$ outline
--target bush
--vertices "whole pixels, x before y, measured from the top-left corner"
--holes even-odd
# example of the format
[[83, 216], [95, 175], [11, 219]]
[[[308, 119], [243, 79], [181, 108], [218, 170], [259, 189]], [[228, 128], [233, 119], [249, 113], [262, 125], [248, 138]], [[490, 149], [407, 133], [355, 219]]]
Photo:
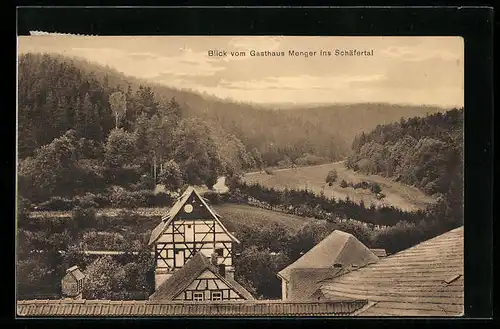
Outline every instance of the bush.
[[46, 201], [39, 204], [36, 208], [36, 210], [47, 211], [67, 211], [72, 210], [75, 205], [75, 203], [73, 200], [57, 196], [55, 196], [50, 198]]
[[347, 182], [344, 180], [343, 179], [340, 183], [340, 187], [343, 188], [347, 188], [348, 186]]
[[96, 207], [101, 208], [103, 208], [111, 206], [111, 203], [108, 195], [99, 193], [94, 195], [94, 202], [96, 202], [98, 206]]
[[156, 184], [153, 177], [151, 177], [151, 176], [146, 174], [141, 176], [140, 180], [136, 183], [135, 184], [131, 184], [130, 189], [133, 191], [150, 190], [154, 190], [156, 186]]
[[222, 198], [220, 194], [216, 192], [210, 191], [206, 192], [205, 192], [203, 196], [206, 200], [207, 199], [210, 204], [220, 204], [222, 200]]
[[375, 194], [377, 194], [381, 192], [381, 188], [379, 184], [377, 183], [373, 183], [371, 184], [370, 185], [370, 191]]
[[86, 228], [91, 228], [97, 226], [96, 211], [94, 208], [82, 208], [77, 206], [73, 210], [71, 216], [73, 224], [73, 228], [77, 231]]
[[337, 171], [333, 169], [334, 170], [330, 170], [325, 180], [325, 182], [329, 184], [330, 187], [337, 179], [338, 177]]
[[95, 200], [96, 196], [91, 193], [87, 193], [83, 196], [76, 196], [73, 200], [75, 205], [77, 205], [82, 208], [95, 208], [99, 207], [99, 205]]
[[274, 173], [272, 169], [268, 168], [266, 168], [265, 171], [266, 174], [269, 175], [273, 175]]
[[153, 204], [150, 206], [157, 207], [171, 206], [173, 202], [174, 198], [173, 198], [168, 194], [164, 192], [160, 192], [153, 196]]
[[20, 196], [18, 197], [17, 206], [17, 219], [18, 225], [21, 224], [26, 223], [27, 219], [29, 221], [31, 204], [29, 200]]

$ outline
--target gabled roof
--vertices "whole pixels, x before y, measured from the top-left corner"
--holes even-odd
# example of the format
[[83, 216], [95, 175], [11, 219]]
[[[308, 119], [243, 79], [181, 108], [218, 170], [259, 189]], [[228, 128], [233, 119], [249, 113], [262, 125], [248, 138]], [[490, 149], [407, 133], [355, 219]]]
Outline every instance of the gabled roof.
[[316, 301], [305, 302], [283, 301], [256, 301], [221, 301], [199, 302], [157, 301], [137, 301], [83, 300], [26, 300], [17, 302], [17, 316], [24, 317], [55, 316], [62, 317], [88, 316], [93, 317], [99, 316], [114, 317], [161, 316], [168, 317], [197, 317], [201, 316], [220, 317], [237, 317], [304, 316], [349, 316], [366, 306], [367, 302], [362, 300]]
[[84, 278], [85, 276], [80, 270], [77, 266], [74, 266], [67, 269], [67, 275], [71, 275], [72, 276], [78, 281]]
[[213, 217], [216, 222], [218, 223], [234, 242], [239, 243], [241, 242], [229, 232], [227, 230], [223, 224], [219, 220], [220, 216], [206, 203], [206, 199], [199, 194], [193, 186], [189, 186], [184, 192], [177, 200], [170, 210], [166, 215], [162, 217], [162, 221], [153, 229], [148, 245], [155, 243], [172, 221], [179, 212], [190, 197], [193, 193], [197, 197], [210, 213]]
[[319, 282], [320, 282], [342, 272], [342, 269], [322, 268], [295, 268], [291, 270], [290, 275], [289, 289], [287, 297], [288, 300], [308, 300], [312, 299], [311, 295], [319, 288]]
[[150, 296], [150, 300], [172, 300], [185, 289], [207, 269], [213, 273], [221, 280], [243, 297], [248, 300], [254, 299], [252, 295], [243, 287], [233, 279], [221, 276], [215, 266], [211, 264], [210, 259], [200, 252], [199, 252], [188, 260], [183, 267], [173, 273], [171, 277], [161, 284], [154, 293]]
[[301, 257], [296, 261], [278, 273], [278, 276], [288, 281], [290, 280], [291, 270], [297, 268], [313, 269], [330, 268], [335, 272], [332, 267], [336, 264], [341, 264], [343, 269], [350, 268], [353, 264], [357, 267], [361, 267], [378, 261], [378, 257], [356, 238], [352, 235], [338, 230], [336, 230], [328, 236]]
[[320, 289], [324, 296], [329, 299], [340, 298], [359, 298], [366, 299], [374, 305], [359, 315], [366, 316], [392, 315], [399, 316], [450, 316], [463, 314], [464, 308], [464, 288], [463, 269], [464, 257], [463, 226], [382, 259], [375, 263], [346, 274], [323, 283]]

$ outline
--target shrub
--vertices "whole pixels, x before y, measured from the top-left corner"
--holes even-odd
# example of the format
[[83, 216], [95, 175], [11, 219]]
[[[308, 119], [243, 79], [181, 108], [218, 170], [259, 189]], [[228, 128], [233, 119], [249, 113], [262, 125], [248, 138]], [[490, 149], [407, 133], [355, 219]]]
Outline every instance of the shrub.
[[266, 174], [269, 175], [273, 175], [274, 173], [272, 169], [268, 168], [266, 168], [265, 171]]
[[330, 187], [336, 180], [337, 180], [338, 176], [337, 172], [334, 169], [329, 171], [325, 180], [325, 182], [329, 184]]
[[57, 196], [53, 196], [55, 197], [51, 197], [48, 201], [43, 202], [36, 207], [37, 210], [48, 211], [67, 211], [72, 210], [75, 205], [75, 203], [73, 200]]
[[340, 183], [340, 187], [342, 188], [346, 188], [348, 185], [346, 181], [344, 180], [343, 179]]
[[103, 208], [111, 206], [111, 203], [108, 195], [107, 194], [103, 194], [97, 193], [99, 194], [95, 194], [94, 198], [94, 202], [96, 202], [98, 206], [96, 207], [100, 208]]
[[87, 193], [83, 196], [76, 196], [73, 200], [75, 205], [77, 205], [82, 208], [95, 208], [99, 207], [99, 205], [95, 200], [96, 196], [91, 193]]
[[71, 216], [73, 225], [73, 229], [78, 230], [86, 228], [97, 227], [96, 210], [93, 208], [82, 208], [77, 206], [73, 210]]
[[156, 186], [156, 184], [154, 178], [150, 176], [152, 175], [146, 175], [146, 174], [141, 176], [138, 182], [134, 184], [131, 184], [130, 189], [133, 191], [149, 190], [153, 190]]
[[128, 225], [136, 225], [141, 218], [141, 216], [135, 212], [123, 209], [118, 212], [117, 217], [123, 224]]
[[168, 194], [164, 192], [160, 192], [153, 196], [153, 202], [152, 206], [155, 207], [171, 206], [174, 199]]
[[110, 201], [113, 207], [118, 208], [136, 208], [137, 206], [137, 201], [135, 197], [130, 193], [124, 189], [121, 188], [117, 188], [112, 191], [110, 195]]
[[29, 220], [31, 204], [29, 200], [20, 196], [18, 197], [17, 206], [17, 212], [18, 210], [17, 217], [18, 225], [26, 223], [27, 220]]
[[216, 192], [210, 191], [208, 191], [204, 193], [203, 197], [209, 201], [209, 203], [214, 204], [220, 204], [222, 200], [222, 198], [220, 194]]
[[370, 185], [370, 191], [375, 194], [377, 194], [381, 192], [381, 188], [379, 184], [377, 183], [373, 183], [371, 184]]

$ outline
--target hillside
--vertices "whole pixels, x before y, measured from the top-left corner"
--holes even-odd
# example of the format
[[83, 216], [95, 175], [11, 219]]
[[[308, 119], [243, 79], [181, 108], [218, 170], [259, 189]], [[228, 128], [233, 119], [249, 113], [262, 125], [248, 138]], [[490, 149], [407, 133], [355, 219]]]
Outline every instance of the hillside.
[[[149, 94], [141, 94], [146, 98], [153, 95], [159, 112], [168, 111], [172, 97], [178, 102], [182, 118], [194, 117], [204, 119], [225, 141], [229, 135], [237, 144], [240, 140], [247, 152], [259, 153], [258, 158], [262, 158], [265, 166], [277, 165], [281, 161], [293, 161], [309, 153], [318, 157], [311, 164], [341, 159], [348, 154], [353, 137], [360, 132], [372, 129], [378, 125], [417, 115], [439, 112], [444, 109], [413, 106], [402, 106], [386, 104], [354, 104], [350, 105], [306, 106], [294, 105], [292, 109], [277, 109], [273, 106], [249, 104], [225, 100], [188, 90], [180, 90], [128, 76], [108, 67], [104, 67], [84, 60], [57, 55], [25, 54], [19, 57], [19, 83], [20, 153], [21, 157], [32, 154], [33, 150], [49, 143], [68, 129], [77, 127], [78, 111], [88, 121], [97, 120], [96, 125], [85, 130], [86, 135], [98, 140], [104, 140], [113, 126], [114, 120], [108, 104], [110, 93], [120, 90], [127, 96], [127, 111], [123, 124], [126, 129], [134, 129], [135, 123], [141, 112], [151, 110], [154, 102], [139, 107], [133, 96], [140, 95], [141, 88], [150, 88]], [[84, 107], [85, 94], [89, 94], [89, 104]]]
[[[395, 182], [388, 178], [376, 175], [368, 175], [346, 168], [344, 162], [337, 162], [337, 163], [314, 166], [300, 167], [291, 169], [275, 170], [272, 175], [263, 172], [249, 173], [244, 176], [244, 181], [250, 184], [256, 183], [269, 188], [273, 187], [279, 189], [307, 189], [313, 191], [318, 195], [323, 192], [326, 197], [331, 198], [332, 197], [343, 200], [347, 198], [356, 203], [362, 202], [367, 206], [373, 205], [378, 206], [392, 206], [407, 211], [424, 210], [427, 206], [436, 200], [426, 195], [415, 187], [411, 187], [401, 183]], [[386, 196], [380, 200], [372, 193], [368, 190], [364, 189], [355, 189], [352, 187], [341, 187], [339, 183], [343, 180], [355, 184], [363, 181], [371, 183], [377, 183], [381, 188], [381, 192]], [[338, 175], [337, 181], [330, 186], [324, 182], [330, 170], [335, 170]]]

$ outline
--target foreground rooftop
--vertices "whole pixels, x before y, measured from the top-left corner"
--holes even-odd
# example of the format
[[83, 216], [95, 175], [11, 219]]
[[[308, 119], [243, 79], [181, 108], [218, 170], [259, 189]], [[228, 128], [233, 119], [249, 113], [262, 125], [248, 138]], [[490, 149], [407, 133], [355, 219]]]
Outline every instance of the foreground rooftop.
[[300, 316], [344, 316], [353, 315], [367, 305], [367, 301], [346, 299], [340, 300], [295, 302], [289, 301], [274, 300], [246, 301], [192, 302], [154, 301], [121, 301], [99, 300], [25, 300], [17, 302], [17, 315], [24, 317], [43, 317], [47, 316], [70, 317], [94, 316], [123, 317], [131, 316], [150, 317], [211, 316], [228, 317], [235, 316], [239, 317]]

